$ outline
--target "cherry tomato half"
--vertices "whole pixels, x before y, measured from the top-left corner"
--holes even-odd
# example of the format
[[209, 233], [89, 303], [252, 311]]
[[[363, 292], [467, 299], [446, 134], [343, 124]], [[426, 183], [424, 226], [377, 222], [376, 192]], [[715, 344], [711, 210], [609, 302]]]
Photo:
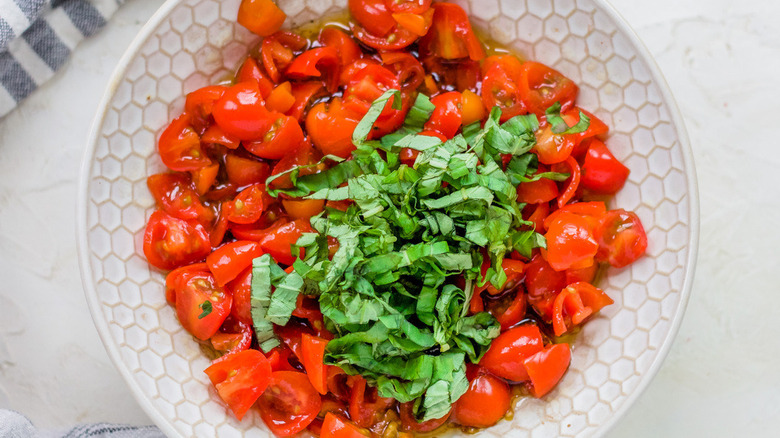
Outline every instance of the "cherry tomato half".
[[252, 261], [263, 254], [259, 244], [252, 241], [237, 241], [228, 243], [218, 248], [206, 257], [206, 262], [216, 281], [219, 286], [223, 286], [237, 277], [243, 271], [252, 265]]
[[216, 122], [226, 133], [242, 140], [252, 140], [260, 138], [267, 132], [275, 120], [272, 115], [265, 107], [257, 82], [243, 82], [232, 86], [225, 91], [223, 96], [215, 102], [213, 109], [213, 115]]
[[522, 99], [528, 111], [540, 116], [544, 115], [547, 109], [557, 102], [561, 103], [562, 111], [565, 111], [573, 106], [579, 91], [578, 86], [571, 80], [559, 72], [541, 63], [526, 61], [521, 67], [518, 83]]
[[191, 117], [185, 113], [172, 121], [168, 127], [161, 133], [158, 143], [158, 149], [162, 162], [170, 169], [176, 171], [186, 171], [195, 170], [210, 165], [211, 161], [202, 149], [200, 139], [191, 124]]
[[511, 396], [508, 384], [498, 378], [488, 374], [479, 373], [476, 377], [471, 380], [467, 392], [453, 405], [452, 414], [452, 420], [456, 423], [464, 426], [484, 428], [494, 425], [505, 416], [510, 407]]
[[538, 398], [542, 397], [555, 387], [565, 373], [571, 361], [571, 351], [568, 344], [555, 344], [547, 347], [543, 350], [528, 358], [523, 362], [530, 377], [531, 383], [531, 393]]
[[451, 410], [439, 419], [433, 419], [423, 422], [418, 422], [414, 415], [413, 410], [414, 402], [400, 403], [400, 415], [402, 423], [402, 428], [407, 431], [413, 432], [424, 433], [431, 432], [437, 429], [446, 423], [450, 416], [452, 411]]
[[322, 403], [321, 397], [311, 384], [305, 373], [290, 371], [274, 371], [271, 375], [267, 389], [258, 400], [260, 415], [264, 422], [276, 436], [291, 436], [305, 429], [316, 417], [320, 411]]
[[184, 328], [195, 337], [202, 340], [208, 339], [215, 334], [230, 313], [232, 302], [232, 297], [224, 288], [217, 285], [213, 276], [210, 272], [196, 271], [191, 271], [183, 274], [175, 291], [175, 306], [178, 319]]
[[521, 382], [530, 379], [523, 363], [525, 359], [535, 354], [543, 349], [543, 340], [539, 328], [534, 324], [524, 324], [502, 333], [492, 341], [488, 350], [480, 361], [480, 365], [495, 375], [514, 382]]
[[629, 265], [641, 257], [647, 249], [647, 236], [640, 220], [636, 214], [622, 209], [608, 211], [602, 218], [594, 233], [594, 237], [598, 243], [598, 260], [607, 261], [613, 266], [619, 268]]
[[213, 364], [204, 370], [222, 399], [234, 413], [237, 419], [241, 420], [249, 409], [266, 389], [270, 381], [271, 373], [271, 367], [269, 361], [260, 351], [251, 349], [235, 353], [224, 359]]
[[201, 260], [209, 254], [211, 247], [208, 234], [203, 226], [197, 222], [184, 220], [173, 217], [162, 211], [156, 211], [151, 215], [144, 234], [143, 251], [149, 263], [158, 268], [168, 270]]
[[630, 173], [629, 169], [617, 160], [612, 154], [603, 142], [597, 139], [592, 139], [586, 154], [582, 169], [582, 178], [581, 182], [582, 186], [597, 193], [608, 194], [615, 194], [622, 188]]

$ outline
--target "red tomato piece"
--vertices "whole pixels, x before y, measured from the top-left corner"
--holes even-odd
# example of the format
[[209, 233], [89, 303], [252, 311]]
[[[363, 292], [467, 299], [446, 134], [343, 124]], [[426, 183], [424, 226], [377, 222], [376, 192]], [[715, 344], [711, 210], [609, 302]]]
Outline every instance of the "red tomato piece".
[[413, 408], [414, 402], [400, 403], [400, 414], [403, 430], [411, 432], [425, 433], [434, 431], [446, 423], [450, 416], [452, 411], [451, 410], [439, 419], [433, 419], [423, 422], [418, 422], [414, 415]]
[[267, 388], [272, 375], [270, 365], [266, 357], [259, 350], [246, 350], [233, 354], [228, 358], [210, 366], [205, 371], [220, 396], [234, 413], [240, 421], [249, 409]]
[[597, 139], [591, 140], [584, 161], [582, 171], [582, 186], [596, 193], [609, 194], [615, 194], [622, 188], [630, 173], [629, 169], [617, 160], [612, 154], [603, 142]]
[[[349, 106], [357, 113], [362, 115], [367, 112], [374, 100], [378, 98], [386, 91], [390, 89], [400, 89], [399, 79], [388, 69], [377, 64], [369, 64], [356, 70], [351, 70], [351, 74], [347, 79], [347, 88], [344, 95], [344, 102], [345, 106]], [[395, 110], [391, 109], [394, 97], [387, 104], [380, 118]]]
[[339, 56], [341, 66], [346, 67], [354, 62], [362, 56], [362, 51], [355, 41], [348, 35], [340, 29], [335, 27], [324, 27], [319, 34], [318, 40], [324, 47], [331, 47], [335, 49]]
[[260, 138], [267, 132], [276, 119], [265, 107], [263, 98], [256, 82], [242, 82], [228, 88], [220, 99], [215, 102], [213, 109], [213, 115], [216, 122], [225, 133], [241, 140], [252, 140]]
[[548, 202], [538, 203], [534, 208], [533, 212], [528, 218], [528, 220], [534, 223], [534, 229], [538, 232], [543, 232], [545, 228], [544, 227], [544, 221], [547, 216], [548, 218], [549, 210], [550, 210]]
[[629, 265], [641, 257], [647, 249], [647, 237], [643, 225], [636, 214], [622, 209], [608, 211], [602, 218], [594, 232], [594, 236], [598, 244], [597, 260], [606, 261], [615, 267], [619, 268]]
[[211, 247], [208, 234], [202, 225], [194, 221], [188, 221], [176, 218], [162, 211], [156, 211], [151, 215], [144, 234], [143, 251], [149, 263], [158, 268], [169, 270], [201, 260], [209, 254]]
[[323, 211], [326, 201], [313, 199], [307, 200], [297, 200], [299, 199], [291, 200], [283, 199], [282, 204], [289, 217], [293, 219], [309, 219]]
[[554, 344], [547, 347], [543, 350], [528, 358], [523, 362], [530, 377], [531, 383], [531, 392], [534, 397], [541, 398], [554, 388], [563, 376], [568, 368], [571, 361], [571, 351], [568, 344]]
[[402, 28], [409, 31], [415, 35], [421, 37], [427, 34], [432, 25], [433, 21], [434, 9], [430, 9], [421, 14], [407, 13], [393, 13], [392, 17], [398, 24]]
[[225, 133], [220, 126], [216, 124], [213, 124], [207, 128], [201, 137], [201, 143], [206, 144], [213, 144], [225, 146], [226, 148], [236, 150], [240, 144], [240, 140]]
[[249, 82], [254, 81], [258, 83], [258, 87], [263, 98], [268, 97], [274, 87], [274, 83], [267, 76], [260, 67], [255, 59], [251, 57], [248, 57], [237, 72], [236, 77], [236, 83]]
[[367, 46], [379, 50], [401, 50], [413, 44], [418, 38], [416, 34], [400, 26], [396, 26], [385, 36], [377, 36], [361, 26], [353, 24], [352, 29], [354, 37]]
[[279, 263], [286, 265], [292, 265], [295, 259], [292, 254], [292, 245], [296, 243], [303, 233], [309, 233], [314, 232], [307, 219], [299, 219], [275, 227], [271, 232], [260, 241], [261, 246], [264, 252], [269, 254]]
[[594, 263], [594, 264], [588, 267], [576, 269], [570, 269], [566, 271], [566, 281], [567, 285], [570, 284], [580, 282], [592, 283], [598, 270], [598, 265]]
[[226, 360], [238, 352], [247, 350], [251, 345], [253, 338], [253, 330], [251, 322], [244, 322], [237, 319], [232, 319], [229, 315], [219, 331], [212, 336], [210, 340], [214, 348], [225, 353], [220, 357], [214, 360], [213, 364]]
[[295, 103], [293, 105], [285, 114], [292, 117], [300, 122], [310, 103], [320, 92], [324, 87], [321, 81], [306, 81], [293, 83], [291, 93], [295, 99]]
[[577, 141], [576, 134], [554, 134], [549, 124], [543, 124], [536, 133], [536, 143], [532, 149], [536, 153], [540, 163], [550, 165], [563, 162], [571, 155]]
[[241, 191], [232, 203], [227, 218], [230, 222], [242, 224], [250, 224], [259, 220], [265, 210], [274, 200], [271, 196], [267, 194], [264, 184], [255, 184]]
[[564, 271], [573, 266], [587, 266], [586, 262], [595, 256], [599, 246], [593, 235], [590, 222], [581, 216], [566, 212], [559, 215], [549, 226], [545, 237], [547, 241], [547, 260], [551, 267], [558, 271]]
[[348, 4], [349, 10], [354, 20], [362, 26], [369, 32], [379, 37], [386, 36], [395, 27], [396, 23], [387, 7], [384, 0], [349, 0]]
[[225, 168], [227, 175], [229, 181], [237, 187], [241, 187], [254, 184], [263, 183], [270, 175], [271, 169], [268, 163], [259, 160], [250, 155], [246, 157], [233, 153], [228, 153], [225, 157]]
[[183, 274], [175, 291], [175, 304], [177, 316], [181, 324], [187, 331], [200, 340], [207, 340], [216, 333], [231, 311], [232, 297], [225, 289], [217, 285], [211, 273], [200, 271], [191, 271]]
[[568, 173], [570, 174], [569, 178], [565, 181], [565, 188], [558, 198], [557, 202], [558, 208], [562, 208], [565, 205], [572, 199], [573, 199], [580, 184], [581, 178], [581, 170], [579, 165], [575, 159], [570, 155], [564, 162], [554, 166], [552, 170], [561, 173]]
[[371, 428], [396, 401], [392, 398], [379, 397], [377, 388], [367, 386], [366, 380], [360, 376], [353, 376], [353, 383], [349, 406], [349, 410], [350, 416], [355, 423], [362, 427]]
[[242, 322], [252, 324], [251, 305], [251, 291], [252, 269], [250, 266], [236, 276], [237, 277], [227, 284], [227, 290], [233, 295], [233, 305], [231, 311], [231, 316]]
[[476, 377], [471, 380], [467, 392], [453, 405], [452, 414], [452, 421], [463, 426], [485, 428], [494, 425], [505, 416], [510, 407], [511, 395], [509, 385], [498, 378], [488, 374], [479, 373]]
[[510, 329], [522, 320], [525, 316], [527, 305], [527, 300], [525, 294], [518, 290], [513, 298], [504, 310], [491, 308], [490, 311], [499, 323], [502, 331]]
[[252, 32], [260, 36], [268, 36], [274, 33], [280, 29], [286, 19], [286, 14], [271, 0], [242, 0], [240, 4], [237, 18], [237, 22]]
[[176, 173], [164, 173], [150, 176], [147, 180], [147, 185], [158, 206], [164, 211], [170, 215], [180, 219], [191, 220], [202, 219], [209, 222], [213, 217], [213, 213], [201, 203], [198, 195], [194, 189], [191, 180], [186, 174]]
[[565, 205], [548, 216], [544, 221], [544, 227], [549, 228], [550, 224], [554, 221], [561, 215], [565, 213], [570, 213], [579, 215], [587, 219], [594, 229], [603, 215], [607, 212], [605, 204], [599, 201], [593, 201], [591, 202], [579, 202]]
[[564, 112], [573, 106], [579, 91], [578, 86], [572, 81], [559, 72], [541, 63], [528, 61], [522, 64], [518, 83], [522, 99], [528, 111], [540, 116], [544, 115], [547, 109], [558, 101], [561, 105]]
[[222, 202], [219, 206], [217, 217], [215, 222], [209, 233], [209, 240], [212, 247], [215, 247], [220, 245], [227, 231], [229, 225], [228, 218], [232, 204], [232, 202]]
[[382, 63], [394, 73], [402, 89], [415, 90], [422, 84], [425, 76], [425, 72], [423, 67], [419, 60], [410, 54], [405, 52], [386, 51], [381, 53]]
[[534, 324], [524, 324], [502, 333], [494, 339], [479, 364], [493, 374], [510, 381], [521, 382], [530, 379], [523, 363], [525, 359], [543, 350], [543, 340], [539, 328]]
[[429, 10], [431, 6], [432, 0], [385, 0], [386, 6], [391, 12], [400, 13], [422, 14]]
[[438, 95], [431, 99], [431, 103], [436, 106], [429, 119], [424, 126], [425, 130], [437, 132], [449, 139], [453, 138], [460, 129], [463, 120], [462, 107], [463, 98], [460, 92], [454, 91]]
[[185, 103], [185, 112], [191, 116], [191, 123], [198, 132], [203, 132], [209, 125], [214, 103], [222, 97], [227, 87], [219, 85], [214, 85], [201, 88], [188, 94]]
[[553, 301], [558, 292], [566, 285], [565, 273], [554, 270], [541, 255], [537, 254], [532, 259], [526, 266], [525, 270], [526, 274], [525, 280], [525, 284], [528, 294], [528, 301], [545, 321], [550, 321], [552, 316], [552, 307]]
[[170, 169], [176, 171], [186, 171], [195, 170], [209, 165], [212, 163], [201, 147], [200, 138], [191, 125], [191, 117], [185, 113], [172, 121], [168, 127], [161, 133], [158, 143], [158, 149], [162, 162]]
[[472, 60], [477, 61], [482, 60], [485, 56], [485, 52], [479, 40], [474, 33], [466, 13], [460, 6], [449, 3], [437, 3], [433, 5], [435, 11], [431, 30], [420, 40], [420, 55], [434, 54], [441, 58], [449, 60], [459, 59], [468, 57]]
[[240, 241], [231, 242], [219, 247], [206, 257], [206, 262], [216, 281], [219, 286], [223, 286], [234, 279], [244, 270], [252, 265], [252, 261], [263, 254], [262, 250], [257, 242], [238, 240]]
[[335, 98], [329, 104], [319, 103], [311, 109], [306, 119], [306, 130], [315, 146], [325, 155], [335, 155], [346, 159], [355, 148], [352, 142], [353, 133], [360, 120], [360, 115], [344, 108], [340, 98]]
[[497, 106], [502, 110], [501, 121], [506, 121], [515, 116], [524, 114], [528, 112], [522, 99], [520, 89], [518, 84], [520, 72], [522, 65], [519, 59], [512, 55], [490, 56], [485, 60], [482, 90], [482, 97], [483, 103], [488, 112]]
[[168, 273], [166, 277], [166, 299], [169, 304], [174, 305], [175, 303], [175, 290], [180, 287], [180, 283], [183, 278], [187, 278], [188, 273], [197, 272], [209, 273], [208, 266], [204, 263], [198, 263], [180, 267]]
[[297, 371], [290, 363], [289, 360], [293, 353], [287, 346], [280, 346], [274, 348], [268, 352], [268, 358], [271, 365], [272, 371]]
[[580, 122], [580, 113], [583, 113], [591, 119], [587, 130], [576, 135], [579, 140], [572, 153], [577, 160], [581, 162], [590, 145], [590, 140], [595, 140], [595, 137], [604, 135], [608, 133], [609, 129], [607, 125], [597, 117], [591, 113], [578, 107], [575, 107], [563, 113], [564, 120], [572, 126]]
[[304, 135], [300, 125], [295, 118], [278, 113], [269, 113], [270, 120], [272, 120], [268, 130], [260, 137], [253, 141], [248, 141], [243, 143], [246, 150], [259, 157], [267, 159], [280, 159], [285, 156], [293, 153], [301, 147], [304, 141]]
[[301, 361], [304, 366], [307, 375], [312, 385], [322, 396], [328, 392], [327, 383], [326, 365], [324, 363], [324, 359], [325, 351], [328, 341], [322, 338], [304, 333], [302, 335], [301, 352], [302, 354]]
[[267, 389], [258, 400], [260, 416], [272, 432], [278, 436], [291, 436], [305, 429], [316, 417], [320, 411], [322, 403], [321, 397], [312, 386], [306, 374], [292, 371], [274, 371], [271, 375]]
[[273, 83], [279, 83], [281, 79], [282, 73], [293, 60], [296, 51], [303, 50], [307, 45], [307, 40], [297, 34], [290, 32], [277, 32], [263, 39], [261, 50], [261, 55], [265, 69]]
[[536, 181], [520, 183], [517, 187], [517, 201], [522, 203], [531, 204], [539, 204], [546, 203], [556, 198], [559, 193], [557, 185], [553, 180], [546, 178], [541, 178]]
[[336, 49], [332, 47], [321, 47], [306, 51], [294, 59], [287, 69], [286, 74], [289, 78], [298, 80], [310, 77], [320, 77], [326, 75], [325, 83], [327, 88], [330, 93], [334, 93], [338, 88], [339, 79], [340, 57]]
[[614, 302], [604, 291], [585, 281], [574, 283], [567, 286], [576, 290], [580, 297], [584, 305], [592, 309], [594, 313], [599, 311], [604, 307], [613, 304]]
[[275, 87], [265, 99], [266, 108], [273, 112], [284, 113], [290, 110], [295, 103], [296, 100], [292, 93], [292, 87], [290, 81], [284, 82]]
[[322, 426], [320, 437], [323, 438], [365, 438], [369, 435], [363, 432], [357, 425], [339, 415], [328, 412], [325, 416]]
[[556, 336], [560, 336], [569, 330], [569, 328], [579, 324], [594, 312], [591, 308], [584, 305], [580, 296], [574, 287], [568, 286], [559, 293], [554, 302], [553, 309], [553, 317], [552, 317], [554, 333]]

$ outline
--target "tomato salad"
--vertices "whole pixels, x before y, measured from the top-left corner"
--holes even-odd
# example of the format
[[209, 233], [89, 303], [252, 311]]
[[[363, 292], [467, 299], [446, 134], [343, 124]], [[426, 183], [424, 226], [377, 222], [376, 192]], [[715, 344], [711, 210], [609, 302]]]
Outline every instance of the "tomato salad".
[[442, 427], [485, 428], [506, 417], [516, 396], [544, 397], [562, 379], [571, 361], [570, 335], [612, 300], [593, 283], [601, 266], [625, 267], [643, 255], [648, 242], [643, 228], [634, 212], [608, 209], [604, 201], [621, 189], [630, 173], [604, 143], [609, 127], [577, 104], [578, 85], [555, 69], [486, 45], [477, 37], [462, 7], [428, 0], [349, 0], [350, 23], [324, 26], [313, 39], [280, 29], [286, 15], [270, 0], [242, 0], [237, 21], [263, 38], [257, 54], [244, 60], [232, 82], [205, 87], [187, 94], [184, 112], [172, 121], [158, 139], [159, 156], [170, 172], [149, 176], [148, 186], [158, 205], [144, 233], [143, 250], [151, 266], [167, 271], [166, 296], [183, 327], [214, 355], [206, 372], [221, 399], [239, 420], [254, 406], [274, 435], [289, 436], [305, 431], [324, 437], [396, 436], [430, 432]]

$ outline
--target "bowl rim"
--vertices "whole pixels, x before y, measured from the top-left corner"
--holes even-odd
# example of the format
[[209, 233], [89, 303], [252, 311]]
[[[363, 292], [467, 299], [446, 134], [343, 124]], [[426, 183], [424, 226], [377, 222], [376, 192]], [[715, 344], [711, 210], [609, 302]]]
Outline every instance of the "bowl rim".
[[[186, 0], [166, 0], [144, 25], [124, 52], [112, 74], [98, 106], [96, 115], [91, 126], [80, 168], [76, 208], [76, 230], [78, 257], [83, 288], [88, 307], [99, 336], [114, 366], [119, 372], [141, 408], [161, 430], [167, 436], [184, 438], [180, 431], [155, 407], [151, 398], [143, 392], [123, 360], [118, 347], [113, 339], [93, 282], [87, 232], [90, 175], [100, 133], [109, 105], [131, 62], [138, 54], [142, 46], [174, 9]], [[655, 378], [670, 350], [679, 331], [691, 294], [698, 253], [700, 230], [700, 213], [698, 184], [693, 154], [685, 124], [677, 103], [663, 74], [655, 59], [631, 26], [608, 0], [591, 0], [608, 15], [619, 31], [625, 35], [637, 50], [640, 57], [649, 67], [652, 82], [657, 85], [669, 110], [669, 114], [681, 146], [687, 183], [689, 224], [687, 248], [686, 269], [680, 294], [680, 301], [669, 330], [653, 362], [639, 384], [606, 422], [593, 434], [593, 438], [602, 437], [615, 427]]]

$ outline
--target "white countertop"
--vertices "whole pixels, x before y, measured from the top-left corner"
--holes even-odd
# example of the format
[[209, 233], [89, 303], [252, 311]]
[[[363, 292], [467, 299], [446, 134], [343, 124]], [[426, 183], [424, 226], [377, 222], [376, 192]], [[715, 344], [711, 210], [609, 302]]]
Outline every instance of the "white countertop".
[[[776, 178], [780, 157], [776, 129], [780, 115], [777, 108], [780, 97], [780, 2], [769, 0], [728, 1], [720, 0], [655, 1], [611, 0], [654, 54], [682, 110], [692, 142], [700, 186], [702, 227], [698, 267], [693, 293], [678, 337], [657, 378], [608, 437], [694, 437], [775, 436], [780, 427], [780, 352], [774, 332], [780, 311], [780, 186]], [[94, 113], [110, 75], [126, 47], [161, 1], [133, 0], [124, 5], [101, 33], [81, 45], [59, 73], [0, 123], [0, 375], [0, 407], [21, 411], [41, 428], [62, 428], [82, 422], [151, 423], [114, 369], [98, 337], [87, 308], [78, 271], [74, 213], [79, 166]]]

